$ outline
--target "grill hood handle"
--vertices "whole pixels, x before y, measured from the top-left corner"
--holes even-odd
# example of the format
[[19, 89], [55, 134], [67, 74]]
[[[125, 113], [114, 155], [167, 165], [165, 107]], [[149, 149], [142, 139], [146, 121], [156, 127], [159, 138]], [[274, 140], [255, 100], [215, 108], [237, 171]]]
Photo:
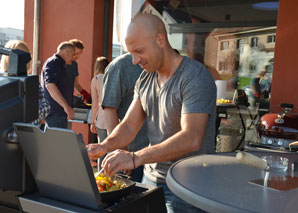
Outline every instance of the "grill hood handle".
[[291, 151], [293, 150], [291, 150], [293, 147], [298, 148], [298, 141], [293, 141], [295, 142], [291, 142], [289, 145], [290, 152]]
[[236, 154], [236, 158], [239, 162], [248, 166], [250, 166], [258, 169], [265, 170], [269, 170], [269, 166], [268, 166], [267, 162], [260, 158], [256, 156], [249, 153], [240, 151]]

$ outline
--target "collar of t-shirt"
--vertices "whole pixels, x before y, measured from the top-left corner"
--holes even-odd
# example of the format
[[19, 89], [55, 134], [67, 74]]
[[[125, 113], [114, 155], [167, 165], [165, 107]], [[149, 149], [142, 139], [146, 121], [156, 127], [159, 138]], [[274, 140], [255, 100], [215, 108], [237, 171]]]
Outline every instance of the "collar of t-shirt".
[[64, 65], [66, 65], [65, 62], [65, 61], [57, 52], [55, 55], [55, 57], [57, 57], [60, 61], [61, 59], [61, 63], [62, 61]]

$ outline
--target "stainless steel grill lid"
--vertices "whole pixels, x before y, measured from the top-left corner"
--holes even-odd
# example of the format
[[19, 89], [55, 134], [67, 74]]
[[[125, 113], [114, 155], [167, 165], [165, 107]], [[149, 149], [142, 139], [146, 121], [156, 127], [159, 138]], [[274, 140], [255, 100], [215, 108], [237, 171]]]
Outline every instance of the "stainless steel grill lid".
[[88, 156], [84, 143], [81, 136], [70, 130], [57, 128], [50, 128], [43, 132], [37, 127], [31, 124], [15, 123], [14, 127], [17, 133], [19, 142], [31, 169], [39, 191], [41, 195], [49, 198], [87, 208], [95, 210], [99, 210], [103, 208], [102, 204]]

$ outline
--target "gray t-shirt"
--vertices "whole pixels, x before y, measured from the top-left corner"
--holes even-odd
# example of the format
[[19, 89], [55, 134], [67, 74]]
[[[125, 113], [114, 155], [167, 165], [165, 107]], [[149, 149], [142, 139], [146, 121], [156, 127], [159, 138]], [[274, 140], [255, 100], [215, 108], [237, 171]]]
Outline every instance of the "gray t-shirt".
[[[200, 153], [214, 153], [215, 139], [216, 90], [216, 86], [212, 77], [208, 70], [200, 63], [185, 56], [174, 74], [164, 86], [160, 88], [157, 82], [158, 73], [147, 73], [144, 71], [136, 83], [134, 98], [140, 99], [144, 112], [145, 112], [148, 125], [148, 129], [149, 143], [152, 145], [158, 144], [177, 133], [177, 132], [181, 130], [181, 115], [185, 113], [205, 113], [209, 114], [209, 117], [202, 145], [199, 151], [188, 154], [188, 156]], [[166, 162], [149, 164], [145, 164], [145, 175], [154, 182], [164, 183], [168, 168], [175, 162], [182, 158], [180, 158], [170, 162]]]
[[[104, 82], [102, 98], [102, 107], [112, 107], [117, 109], [117, 113], [120, 120], [123, 119], [133, 99], [134, 91], [134, 87], [136, 82], [142, 71], [142, 68], [138, 65], [133, 65], [132, 60], [131, 54], [125, 54], [113, 60], [108, 66], [105, 71], [103, 82]], [[132, 151], [136, 151], [148, 146], [147, 125], [145, 121], [143, 126], [132, 143], [128, 146], [128, 150]]]

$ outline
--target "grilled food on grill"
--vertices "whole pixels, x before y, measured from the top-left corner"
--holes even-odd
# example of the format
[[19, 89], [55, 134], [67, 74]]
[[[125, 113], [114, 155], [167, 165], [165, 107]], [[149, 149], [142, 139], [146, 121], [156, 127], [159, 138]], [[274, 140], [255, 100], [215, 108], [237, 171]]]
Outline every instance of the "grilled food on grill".
[[100, 192], [106, 192], [118, 190], [123, 188], [127, 186], [125, 185], [127, 184], [121, 183], [117, 180], [113, 180], [113, 178], [106, 176], [103, 172], [96, 177], [96, 181], [98, 188]]

